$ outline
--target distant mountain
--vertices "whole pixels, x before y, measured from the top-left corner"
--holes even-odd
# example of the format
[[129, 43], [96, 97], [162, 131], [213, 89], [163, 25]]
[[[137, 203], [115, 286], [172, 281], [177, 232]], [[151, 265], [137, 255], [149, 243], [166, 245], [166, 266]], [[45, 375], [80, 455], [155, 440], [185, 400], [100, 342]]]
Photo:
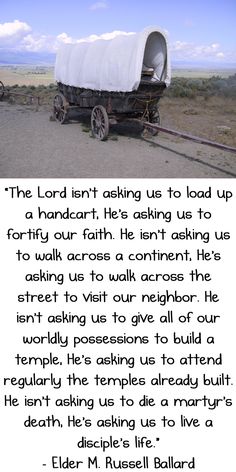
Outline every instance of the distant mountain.
[[[37, 65], [47, 66], [54, 65], [55, 62], [56, 54], [50, 53], [32, 52], [7, 50], [5, 49], [0, 49], [0, 65]], [[179, 69], [185, 69], [189, 68], [194, 69], [218, 69], [236, 69], [236, 63], [226, 63], [203, 61], [196, 62], [192, 61], [181, 61], [173, 60], [171, 62], [172, 68]]]
[[0, 65], [52, 65], [55, 63], [55, 59], [56, 55], [52, 53], [48, 53], [26, 52], [21, 52], [9, 50], [0, 50]]

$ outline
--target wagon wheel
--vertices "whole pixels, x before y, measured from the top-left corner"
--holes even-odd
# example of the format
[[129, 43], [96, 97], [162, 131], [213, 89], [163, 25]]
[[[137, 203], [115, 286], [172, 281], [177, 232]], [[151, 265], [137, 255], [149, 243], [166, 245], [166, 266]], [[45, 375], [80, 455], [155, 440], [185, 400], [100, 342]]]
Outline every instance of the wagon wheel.
[[53, 114], [55, 118], [55, 120], [61, 123], [62, 125], [66, 121], [68, 113], [68, 109], [69, 105], [67, 101], [63, 95], [59, 93], [60, 94], [55, 95], [53, 103]]
[[[150, 123], [160, 125], [161, 121], [160, 114], [158, 107], [155, 107], [149, 111], [149, 115], [148, 120]], [[156, 130], [153, 128], [146, 128], [143, 133], [143, 135], [144, 137], [148, 135], [151, 136], [155, 136], [158, 134], [158, 130]]]
[[0, 100], [3, 98], [5, 90], [4, 84], [0, 81]]
[[91, 123], [92, 133], [94, 137], [100, 140], [104, 140], [107, 138], [109, 131], [109, 123], [108, 116], [106, 110], [103, 106], [99, 105], [93, 108], [91, 115]]
[[[160, 125], [161, 121], [160, 114], [158, 107], [155, 107], [154, 109], [150, 111], [149, 115], [149, 119], [150, 123], [151, 123], [155, 124]], [[158, 134], [158, 130], [153, 129], [151, 130], [152, 136], [156, 136]]]

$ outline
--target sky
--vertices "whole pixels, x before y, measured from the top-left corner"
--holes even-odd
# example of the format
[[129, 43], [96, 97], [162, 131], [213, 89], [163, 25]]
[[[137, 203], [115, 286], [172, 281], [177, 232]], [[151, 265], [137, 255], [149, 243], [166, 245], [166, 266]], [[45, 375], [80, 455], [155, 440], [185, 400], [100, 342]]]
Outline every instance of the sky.
[[93, 41], [98, 35], [107, 38], [117, 35], [117, 31], [128, 32], [135, 32], [140, 31], [147, 26], [158, 26], [167, 32], [168, 36], [172, 60], [177, 61], [186, 61], [198, 63], [206, 61], [221, 64], [227, 64], [236, 63], [236, 0], [165, 0], [107, 0], [101, 1], [87, 0], [0, 0], [0, 62], [1, 60], [1, 52], [8, 51], [49, 53], [55, 52], [62, 42], [74, 42], [86, 38]]

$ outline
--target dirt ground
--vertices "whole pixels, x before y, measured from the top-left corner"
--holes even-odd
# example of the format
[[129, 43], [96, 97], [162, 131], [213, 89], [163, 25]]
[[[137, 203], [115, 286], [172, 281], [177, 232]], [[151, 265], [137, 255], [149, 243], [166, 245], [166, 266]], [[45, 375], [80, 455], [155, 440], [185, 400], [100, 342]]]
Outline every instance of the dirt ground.
[[[70, 123], [62, 125], [50, 120], [51, 110], [49, 105], [40, 106], [37, 112], [35, 106], [1, 101], [0, 106], [0, 178], [142, 178], [236, 178], [236, 154], [167, 135], [162, 133], [155, 137], [140, 138], [140, 125], [132, 123], [111, 126], [108, 141], [101, 142], [91, 137], [88, 115], [78, 115], [71, 117]], [[202, 97], [194, 100], [186, 99], [173, 99], [164, 97], [160, 106], [163, 125], [225, 144], [236, 147], [236, 118], [235, 103], [229, 100], [221, 99], [204, 101]]]
[[160, 102], [160, 107], [163, 125], [170, 126], [168, 127], [210, 140], [218, 142], [229, 146], [236, 147], [236, 99], [213, 96], [207, 99], [202, 96], [198, 96], [194, 99], [184, 98], [174, 98], [164, 97]]

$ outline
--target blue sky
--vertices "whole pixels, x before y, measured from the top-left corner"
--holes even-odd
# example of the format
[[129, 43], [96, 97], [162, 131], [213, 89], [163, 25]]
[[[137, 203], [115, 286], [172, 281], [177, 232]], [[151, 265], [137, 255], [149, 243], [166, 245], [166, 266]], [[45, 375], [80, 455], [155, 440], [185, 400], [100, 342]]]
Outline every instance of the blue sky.
[[143, 1], [133, 0], [106, 0], [102, 1], [90, 0], [33, 0], [0, 0], [0, 52], [7, 49], [32, 52], [54, 52], [61, 42], [72, 42], [85, 37], [116, 31], [139, 31], [150, 25], [157, 25], [168, 31], [171, 53], [173, 60], [198, 62], [211, 61], [219, 63], [236, 63], [236, 0], [200, 0], [196, 1], [186, 0], [147, 0]]

